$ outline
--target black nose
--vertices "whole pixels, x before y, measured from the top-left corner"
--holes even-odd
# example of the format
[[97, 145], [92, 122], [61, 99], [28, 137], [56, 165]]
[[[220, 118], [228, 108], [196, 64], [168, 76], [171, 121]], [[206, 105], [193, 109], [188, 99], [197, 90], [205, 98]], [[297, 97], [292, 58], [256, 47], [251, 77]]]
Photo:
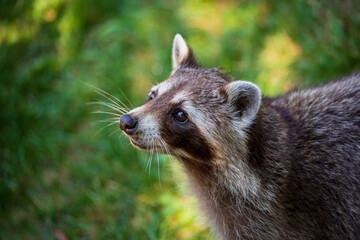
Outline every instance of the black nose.
[[131, 135], [136, 132], [137, 126], [137, 120], [129, 115], [126, 114], [126, 115], [121, 116], [120, 121], [120, 128], [127, 134]]

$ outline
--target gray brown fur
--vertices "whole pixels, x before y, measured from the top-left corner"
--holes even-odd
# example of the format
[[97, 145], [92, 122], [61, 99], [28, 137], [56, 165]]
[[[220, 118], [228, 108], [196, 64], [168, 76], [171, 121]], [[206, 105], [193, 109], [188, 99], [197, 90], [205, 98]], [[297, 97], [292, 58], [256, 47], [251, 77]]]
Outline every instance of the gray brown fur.
[[[174, 65], [173, 73], [165, 82], [166, 90], [141, 107], [128, 113], [138, 120], [139, 130], [130, 136], [138, 148], [150, 150], [149, 140], [156, 144], [162, 139], [171, 154], [177, 156], [184, 166], [194, 193], [198, 198], [202, 209], [220, 236], [225, 239], [360, 239], [360, 74], [355, 74], [331, 83], [313, 88], [293, 91], [276, 98], [262, 98], [258, 110], [251, 93], [240, 89], [237, 95], [232, 96], [227, 86], [234, 81], [217, 69], [206, 69], [199, 66], [191, 54], [184, 54]], [[189, 122], [182, 125], [177, 124], [172, 118], [173, 111], [185, 106], [190, 106], [188, 114]], [[177, 93], [185, 93], [186, 101], [171, 102]], [[249, 120], [243, 122], [249, 105], [254, 105], [255, 113], [249, 113]], [[152, 147], [159, 152], [164, 152], [163, 144]], [[155, 122], [143, 124], [144, 119]], [[176, 48], [176, 59], [181, 51]]]

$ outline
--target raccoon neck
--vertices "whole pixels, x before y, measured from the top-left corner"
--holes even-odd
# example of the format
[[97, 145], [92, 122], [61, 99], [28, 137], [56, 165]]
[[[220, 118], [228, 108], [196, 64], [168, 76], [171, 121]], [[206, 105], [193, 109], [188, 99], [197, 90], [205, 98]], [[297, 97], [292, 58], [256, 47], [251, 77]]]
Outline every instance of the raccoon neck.
[[286, 177], [286, 167], [288, 160], [289, 150], [291, 147], [291, 142], [296, 140], [294, 135], [292, 141], [289, 141], [289, 133], [296, 124], [296, 120], [292, 117], [290, 112], [288, 109], [277, 106], [272, 106], [272, 99], [264, 98], [262, 104], [255, 120], [248, 130], [249, 134], [248, 133], [247, 148], [248, 150], [246, 159], [247, 165], [262, 183], [278, 184], [278, 182]]
[[[280, 143], [283, 143], [286, 136], [282, 130], [287, 127], [283, 123], [281, 114], [279, 114], [277, 109], [272, 108], [267, 99], [264, 99], [259, 111], [251, 126], [247, 129], [248, 137], [244, 145], [238, 145], [242, 138], [236, 142], [229, 142], [224, 147], [228, 153], [224, 156], [214, 160], [215, 164], [191, 165], [191, 161], [183, 161], [189, 180], [194, 192], [198, 199], [202, 209], [208, 217], [223, 235], [228, 239], [237, 238], [230, 234], [230, 229], [239, 229], [235, 234], [245, 235], [248, 229], [252, 229], [259, 234], [267, 234], [278, 237], [283, 233], [280, 232], [282, 221], [278, 216], [275, 209], [281, 209], [277, 204], [277, 197], [280, 186], [279, 184], [285, 177], [284, 164], [280, 158], [285, 155]], [[257, 223], [264, 223], [262, 222], [270, 223], [258, 229]]]

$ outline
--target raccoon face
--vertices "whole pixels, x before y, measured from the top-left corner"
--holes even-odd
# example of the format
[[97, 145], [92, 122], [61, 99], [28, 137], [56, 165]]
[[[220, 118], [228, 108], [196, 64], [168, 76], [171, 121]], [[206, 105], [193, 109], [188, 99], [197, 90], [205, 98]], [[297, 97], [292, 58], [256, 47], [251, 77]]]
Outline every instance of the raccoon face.
[[257, 112], [260, 105], [261, 95], [259, 88], [254, 84], [243, 81], [233, 81], [225, 74], [220, 72], [218, 68], [212, 69], [202, 68], [197, 64], [192, 51], [186, 44], [183, 38], [177, 34], [174, 39], [172, 54], [172, 61], [173, 69], [169, 78], [151, 89], [144, 105], [134, 109], [120, 118], [120, 127], [135, 147], [145, 150], [153, 150], [159, 153], [170, 154], [181, 158], [192, 159], [199, 161], [207, 161], [224, 152], [224, 143], [231, 141], [239, 141], [238, 136], [245, 139], [245, 130], [251, 123]]

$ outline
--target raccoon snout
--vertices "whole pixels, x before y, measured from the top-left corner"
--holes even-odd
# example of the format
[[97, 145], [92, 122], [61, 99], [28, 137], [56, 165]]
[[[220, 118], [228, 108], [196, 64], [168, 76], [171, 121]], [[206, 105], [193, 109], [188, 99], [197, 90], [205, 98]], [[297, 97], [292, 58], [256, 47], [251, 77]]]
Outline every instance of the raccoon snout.
[[137, 129], [138, 123], [136, 119], [131, 116], [127, 114], [122, 116], [121, 115], [120, 122], [120, 127], [126, 134], [130, 135], [134, 134]]

